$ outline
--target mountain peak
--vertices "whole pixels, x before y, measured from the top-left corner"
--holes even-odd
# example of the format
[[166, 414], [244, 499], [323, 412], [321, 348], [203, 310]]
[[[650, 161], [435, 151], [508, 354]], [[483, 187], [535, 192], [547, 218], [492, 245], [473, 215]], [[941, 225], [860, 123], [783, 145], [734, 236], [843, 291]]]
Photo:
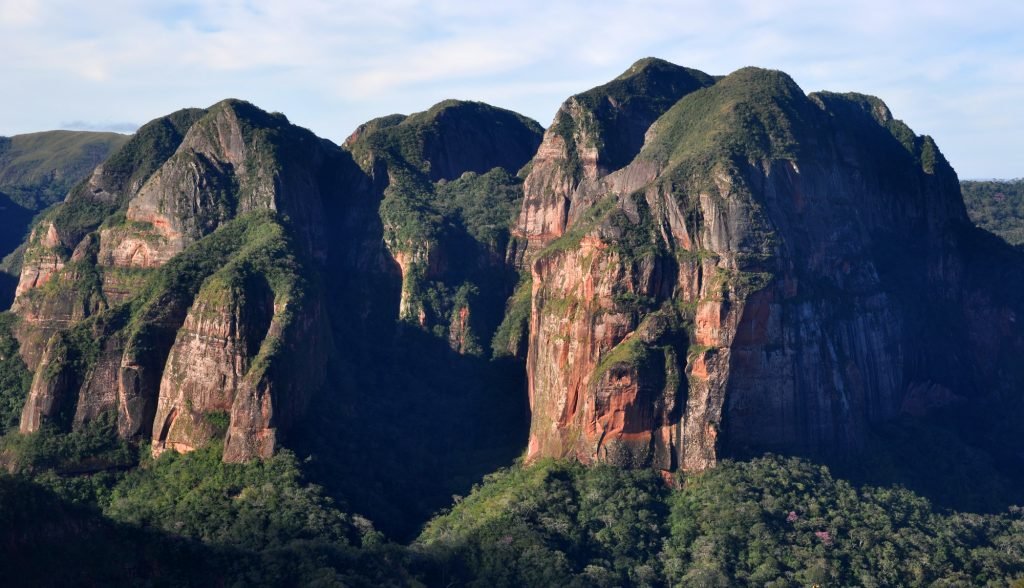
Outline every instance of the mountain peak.
[[372, 159], [383, 157], [400, 160], [428, 175], [431, 181], [456, 179], [466, 171], [485, 173], [497, 165], [514, 174], [533, 156], [544, 129], [535, 121], [515, 112], [481, 102], [448, 99], [438, 103], [427, 110], [406, 116], [392, 115], [376, 119], [360, 126], [345, 142], [345, 146], [366, 169]]
[[701, 78], [706, 77], [711, 78], [706, 74], [698, 70], [681, 66], [660, 58], [654, 57], [646, 57], [636, 61], [620, 75], [615, 78], [615, 81], [626, 80], [637, 76], [665, 74], [674, 75], [678, 75], [684, 73]]

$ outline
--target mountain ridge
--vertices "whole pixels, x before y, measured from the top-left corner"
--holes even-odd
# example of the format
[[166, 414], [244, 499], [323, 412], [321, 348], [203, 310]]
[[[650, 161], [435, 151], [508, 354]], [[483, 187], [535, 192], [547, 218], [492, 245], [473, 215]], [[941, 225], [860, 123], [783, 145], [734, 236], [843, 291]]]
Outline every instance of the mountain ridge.
[[358, 127], [340, 146], [237, 98], [174, 113], [148, 123], [40, 216], [23, 248], [14, 307], [0, 314], [0, 468], [0, 538], [16, 555], [9, 577], [29, 584], [86, 583], [413, 585], [562, 585], [566, 586], [1007, 584], [1024, 578], [1020, 512], [1022, 469], [1024, 253], [972, 224], [954, 171], [931, 137], [914, 133], [878, 98], [858, 93], [805, 92], [785, 73], [751, 67], [717, 77], [646, 57], [608, 83], [566, 98], [549, 127], [481, 102], [445, 100], [418, 114], [381, 117]]
[[[108, 433], [115, 446], [140, 447], [159, 462], [214, 446], [227, 465], [262, 461], [287, 448], [312, 457], [304, 467], [329, 495], [371, 518], [391, 536], [410, 538], [416, 526], [486, 474], [522, 456], [529, 464], [555, 458], [645, 470], [668, 482], [712, 467], [722, 460], [778, 452], [843, 462], [876, 450], [874, 430], [913, 419], [939, 423], [994, 460], [999, 475], [1012, 482], [1021, 445], [1013, 419], [1022, 412], [1019, 326], [1022, 254], [971, 227], [954, 170], [930, 137], [916, 135], [874, 96], [804, 91], [783, 72], [750, 67], [719, 77], [654, 59], [643, 59], [608, 83], [567, 98], [547, 129], [519, 114], [477, 102], [446, 100], [418, 114], [385, 116], [360, 125], [340, 146], [243, 101], [228, 98], [205, 109], [185, 109], [148, 123], [39, 219], [26, 243], [16, 301], [5, 321], [31, 379], [24, 392], [19, 439]], [[11, 452], [2, 459], [13, 469], [21, 467]], [[398, 479], [417, 486], [412, 499]]]

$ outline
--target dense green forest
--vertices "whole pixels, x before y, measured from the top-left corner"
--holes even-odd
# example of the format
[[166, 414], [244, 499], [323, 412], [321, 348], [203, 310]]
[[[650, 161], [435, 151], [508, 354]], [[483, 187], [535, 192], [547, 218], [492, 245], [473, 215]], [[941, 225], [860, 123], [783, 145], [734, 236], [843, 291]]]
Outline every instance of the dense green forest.
[[1024, 179], [1009, 180], [961, 181], [961, 188], [967, 210], [973, 222], [980, 227], [999, 235], [1009, 243], [1015, 245], [1024, 244]]
[[451, 507], [427, 523], [419, 537], [409, 545], [397, 545], [304, 480], [302, 460], [286, 451], [263, 463], [224, 464], [213, 447], [185, 455], [167, 454], [128, 473], [101, 476], [104, 489], [85, 500], [64, 475], [48, 470], [0, 476], [0, 540], [5, 546], [5, 579], [32, 585], [104, 584], [155, 585], [537, 586], [619, 586], [1024, 585], [1024, 510], [1014, 506], [1000, 514], [969, 514], [935, 509], [927, 499], [901, 487], [858, 486], [834, 477], [827, 468], [802, 459], [767, 456], [744, 462], [727, 462], [707, 473], [666, 481], [654, 473], [553, 461], [504, 469], [490, 475], [466, 497], [455, 496]]
[[[271, 459], [243, 464], [223, 464], [220, 443], [184, 455], [170, 452], [151, 459], [148, 443], [136, 447], [118, 439], [112, 419], [100, 419], [80, 431], [61, 434], [47, 428], [28, 436], [16, 433], [15, 416], [29, 383], [10, 334], [10, 314], [0, 330], [0, 377], [6, 434], [0, 440], [0, 460], [8, 473], [0, 474], [0, 565], [14, 585], [96, 585], [549, 586], [614, 586], [1005, 585], [1024, 582], [1024, 510], [1012, 503], [1016, 481], [1001, 476], [950, 423], [897, 422], [876, 432], [865, 460], [828, 467], [807, 459], [768, 455], [744, 461], [728, 461], [708, 472], [665, 479], [657, 473], [550, 460], [498, 469], [425, 521], [412, 538], [385, 533], [343, 500], [346, 492], [366, 504], [366, 495], [378, 491], [382, 503], [402, 502], [394, 516], [413, 526], [426, 504], [434, 504], [439, 487], [414, 483], [426, 478], [417, 466], [395, 477], [391, 488], [358, 487], [376, 477], [326, 480], [324, 462], [348, 457], [370, 469], [383, 450], [339, 447], [340, 456], [282, 451]], [[319, 479], [342, 491], [340, 498], [315, 483]]]

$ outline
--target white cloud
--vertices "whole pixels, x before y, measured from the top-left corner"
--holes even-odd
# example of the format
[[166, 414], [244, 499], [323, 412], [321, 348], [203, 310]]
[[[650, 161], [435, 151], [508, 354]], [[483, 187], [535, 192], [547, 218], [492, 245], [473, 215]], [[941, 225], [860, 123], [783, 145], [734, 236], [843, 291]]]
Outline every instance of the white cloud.
[[95, 122], [76, 120], [74, 121], [64, 121], [59, 124], [59, 129], [70, 130], [93, 131], [108, 131], [122, 133], [133, 133], [138, 129], [140, 125], [129, 122]]
[[0, 26], [24, 26], [32, 23], [38, 18], [39, 10], [39, 0], [0, 0]]
[[805, 90], [856, 90], [879, 95], [917, 130], [935, 135], [948, 153], [960, 153], [969, 174], [1024, 175], [1009, 153], [1024, 153], [1022, 133], [998, 132], [1023, 126], [1024, 41], [1017, 31], [1024, 18], [1024, 3], [983, 0], [970, 3], [948, 0], [830, 2], [818, 0], [732, 1], [607, 0], [488, 3], [448, 0], [377, 0], [370, 2], [315, 0], [107, 0], [90, 4], [65, 0], [0, 0], [0, 74], [16, 92], [6, 95], [0, 109], [0, 135], [46, 128], [61, 120], [147, 119], [183, 106], [206, 105], [229, 95], [250, 99], [336, 140], [367, 118], [396, 111], [424, 110], [434, 100], [454, 95], [491, 101], [548, 122], [565, 96], [609, 80], [639, 57], [653, 55], [713, 73], [726, 73], [748, 64], [787, 70]]

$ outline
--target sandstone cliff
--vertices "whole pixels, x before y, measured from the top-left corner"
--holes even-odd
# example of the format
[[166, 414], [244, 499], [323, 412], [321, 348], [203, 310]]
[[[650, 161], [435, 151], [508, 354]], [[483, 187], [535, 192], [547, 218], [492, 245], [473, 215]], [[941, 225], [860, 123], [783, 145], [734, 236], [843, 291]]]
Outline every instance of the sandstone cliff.
[[[211, 442], [225, 443], [224, 459], [235, 462], [270, 455], [303, 417], [311, 398], [326, 385], [328, 371], [354, 371], [369, 353], [394, 354], [393, 344], [425, 358], [439, 354], [437, 343], [458, 357], [484, 358], [517, 275], [504, 261], [510, 222], [521, 198], [519, 168], [533, 155], [542, 131], [534, 121], [484, 104], [447, 101], [423, 113], [371, 122], [357, 130], [344, 150], [247, 103], [228, 100], [204, 110], [183, 111], [151, 123], [39, 223], [30, 241], [14, 307], [22, 357], [35, 375], [21, 418], [22, 433], [50, 425], [64, 430], [84, 428], [103, 415], [114, 412], [121, 437], [152, 442], [153, 452], [188, 451]], [[357, 422], [432, 420], [433, 409], [399, 417], [380, 414], [362, 398], [360, 382], [332, 381], [324, 398], [340, 395], [363, 411]], [[475, 361], [450, 370], [471, 389], [491, 373]], [[383, 361], [352, 379], [376, 383], [390, 364]], [[421, 335], [395, 328], [412, 323]], [[492, 402], [479, 394], [472, 406]]]
[[21, 431], [31, 433], [47, 422], [62, 428], [79, 428], [107, 412], [116, 412], [119, 432], [124, 438], [152, 437], [156, 454], [168, 446], [187, 451], [219, 437], [225, 440], [225, 460], [238, 461], [271, 454], [278, 445], [278, 429], [287, 430], [322, 383], [330, 337], [323, 320], [322, 291], [312, 269], [325, 254], [322, 202], [342, 192], [336, 173], [347, 161], [341, 150], [290, 124], [282, 115], [269, 115], [246, 103], [228, 100], [203, 111], [183, 111], [148, 124], [124, 148], [70, 194], [65, 203], [37, 225], [27, 251], [13, 311], [21, 316], [18, 333], [22, 356], [35, 375], [22, 415]]
[[[526, 260], [533, 279], [527, 375], [533, 416], [528, 455], [700, 471], [723, 455], [763, 450], [840, 453], [860, 448], [869, 425], [895, 417], [918, 395], [940, 402], [989, 396], [1002, 375], [992, 363], [980, 368], [964, 357], [985, 355], [984, 349], [1021, 349], [1021, 333], [1007, 323], [1021, 307], [1021, 297], [1004, 296], [998, 303], [977, 290], [999, 288], [966, 278], [966, 255], [975, 238], [963, 208], [955, 174], [929, 137], [916, 136], [877, 99], [853, 94], [805, 94], [783, 73], [747, 68], [684, 95], [646, 129], [644, 145], [622, 169], [601, 173], [601, 143], [576, 152], [584, 173], [575, 181], [558, 122], [579, 109], [576, 98], [564, 104], [534, 161], [517, 232], [531, 241]], [[1004, 325], [983, 335], [977, 313]], [[531, 191], [541, 169], [550, 188]], [[942, 331], [947, 342], [925, 336]]]
[[520, 261], [525, 253], [532, 254], [565, 232], [568, 225], [577, 220], [599, 192], [599, 179], [623, 167], [633, 159], [643, 145], [645, 133], [651, 124], [681, 97], [695, 90], [713, 84], [713, 79], [706, 74], [656, 59], [643, 59], [611, 82], [570, 98], [561, 106], [530, 165], [530, 171], [524, 183], [524, 203], [514, 231], [515, 236], [525, 242], [511, 254]]
[[[373, 469], [374, 483], [347, 492], [365, 505], [387, 494], [392, 471], [420, 479], [432, 501], [407, 506], [428, 512], [449, 500], [454, 479], [475, 479], [527, 447], [529, 459], [551, 456], [671, 471], [705, 469], [722, 457], [770, 450], [835, 455], [860, 451], [871, 426], [900, 416], [954, 409], [1018, 414], [1020, 400], [1024, 266], [1020, 254], [969, 225], [955, 174], [930, 137], [916, 135], [875, 98], [856, 94], [805, 93], [785, 74], [750, 67], [719, 78], [648, 58], [609, 83], [566, 100], [548, 131], [515, 113], [473, 102], [445, 101], [422, 113], [382, 117], [359, 127], [341, 148], [243, 102], [228, 100], [204, 110], [185, 110], [151, 122], [38, 222], [26, 245], [14, 311], [21, 357], [34, 375], [20, 430], [79, 429], [114, 413], [121, 437], [152, 441], [154, 453], [224, 442], [227, 461], [267, 456], [291, 436], [355, 481]], [[531, 413], [528, 442], [519, 418], [524, 374]], [[1022, 452], [1008, 429], [986, 432]]]

